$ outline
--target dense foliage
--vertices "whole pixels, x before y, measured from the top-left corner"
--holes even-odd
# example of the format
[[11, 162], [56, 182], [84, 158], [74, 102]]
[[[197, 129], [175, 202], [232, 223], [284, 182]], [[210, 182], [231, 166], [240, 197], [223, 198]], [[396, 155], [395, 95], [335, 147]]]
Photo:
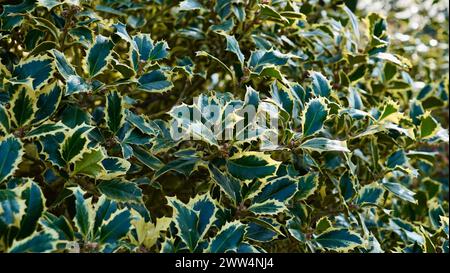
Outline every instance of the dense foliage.
[[[2, 5], [0, 13], [0, 252], [431, 252], [448, 252], [448, 113], [449, 89], [448, 66], [448, 13], [444, 1], [424, 1], [421, 5], [395, 6], [385, 15], [366, 10], [363, 1], [271, 0], [164, 0], [142, 1], [101, 0], [21, 0]], [[262, 127], [255, 136], [246, 133], [247, 128], [225, 139], [210, 129], [226, 120], [235, 129], [242, 120], [252, 123], [241, 110], [248, 105], [275, 111], [279, 118], [276, 130]], [[174, 138], [172, 124], [196, 136], [190, 140]], [[177, 114], [182, 107], [201, 116], [196, 122]], [[214, 105], [220, 114], [217, 118], [201, 109]], [[268, 136], [275, 134], [277, 141], [268, 143]]]

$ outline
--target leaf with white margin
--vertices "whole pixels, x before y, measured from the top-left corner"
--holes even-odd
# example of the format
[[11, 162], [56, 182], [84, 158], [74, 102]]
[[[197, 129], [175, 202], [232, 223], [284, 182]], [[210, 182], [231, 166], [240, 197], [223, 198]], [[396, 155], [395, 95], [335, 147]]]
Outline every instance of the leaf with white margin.
[[216, 219], [215, 215], [217, 211], [217, 208], [214, 201], [208, 193], [203, 195], [198, 195], [186, 205], [174, 197], [167, 197], [170, 206], [174, 209], [172, 218], [178, 231], [177, 234], [186, 245], [191, 252], [195, 250], [200, 242]]
[[18, 88], [15, 91], [10, 101], [10, 108], [9, 110], [12, 122], [16, 127], [22, 127], [31, 123], [37, 110], [36, 103], [36, 94], [34, 90], [30, 87], [26, 85], [17, 85]]
[[18, 139], [11, 135], [4, 138], [0, 138], [0, 184], [4, 180], [13, 175], [18, 168], [19, 163], [21, 162], [24, 151], [22, 142]]
[[328, 109], [327, 104], [324, 98], [315, 98], [308, 101], [303, 112], [302, 119], [302, 127], [303, 137], [307, 137], [312, 135], [318, 132], [322, 129], [324, 123], [327, 118], [328, 114]]
[[343, 228], [338, 229], [336, 228], [331, 228], [317, 236], [314, 240], [317, 243], [323, 248], [330, 250], [338, 251], [343, 252], [347, 252], [363, 244], [363, 239], [356, 233], [347, 229]]
[[136, 183], [131, 182], [119, 179], [115, 179], [113, 180], [106, 180], [101, 182], [97, 187], [100, 192], [110, 199], [119, 202], [125, 202], [142, 203], [142, 191]]
[[98, 35], [95, 40], [94, 44], [89, 48], [87, 52], [85, 61], [90, 79], [98, 75], [107, 68], [108, 63], [111, 58], [112, 49], [114, 45], [110, 39], [102, 35]]
[[92, 235], [92, 229], [94, 226], [95, 217], [95, 213], [93, 209], [92, 201], [92, 197], [84, 198], [85, 192], [79, 187], [71, 188], [71, 189], [75, 197], [75, 212], [76, 210], [75, 216], [73, 220], [78, 231], [83, 237], [85, 239], [89, 239]]
[[52, 59], [49, 56], [43, 55], [41, 56], [29, 58], [24, 61], [22, 61], [16, 66], [14, 68], [12, 75], [13, 78], [18, 81], [29, 79], [31, 79], [31, 87], [35, 90], [39, 89], [51, 80], [54, 72], [54, 64]]
[[28, 237], [18, 241], [14, 241], [12, 245], [8, 250], [9, 253], [46, 253], [51, 252], [57, 250], [58, 236], [57, 232], [50, 229], [47, 229], [42, 231], [33, 233], [32, 235]]
[[256, 178], [265, 178], [274, 174], [277, 170], [281, 162], [276, 161], [272, 159], [269, 155], [262, 152], [245, 152], [243, 153], [237, 153], [233, 156], [227, 160], [227, 168], [230, 174], [236, 178], [240, 179], [244, 181], [250, 181]]
[[246, 232], [246, 225], [237, 220], [235, 221], [226, 223], [220, 230], [216, 235], [210, 242], [206, 252], [213, 253], [223, 253], [237, 250], [239, 246], [242, 242]]
[[333, 140], [321, 137], [316, 137], [318, 138], [313, 138], [306, 141], [302, 143], [299, 147], [303, 149], [314, 151], [323, 152], [331, 151], [346, 152], [350, 152], [348, 148], [347, 149], [346, 141]]

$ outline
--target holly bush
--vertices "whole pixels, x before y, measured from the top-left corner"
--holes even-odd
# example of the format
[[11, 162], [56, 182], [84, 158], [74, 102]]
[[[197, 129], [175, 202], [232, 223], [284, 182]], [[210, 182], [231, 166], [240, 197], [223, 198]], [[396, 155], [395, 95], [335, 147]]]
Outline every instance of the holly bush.
[[[448, 252], [448, 114], [449, 88], [448, 65], [448, 12], [445, 1], [408, 1], [406, 6], [396, 5], [377, 11], [370, 10], [372, 4], [388, 2], [312, 0], [164, 0], [142, 1], [101, 0], [21, 0], [1, 2], [0, 19], [0, 252], [397, 252]], [[250, 105], [260, 117], [276, 115], [275, 123], [270, 126], [245, 112]], [[175, 137], [182, 131], [190, 137]]]

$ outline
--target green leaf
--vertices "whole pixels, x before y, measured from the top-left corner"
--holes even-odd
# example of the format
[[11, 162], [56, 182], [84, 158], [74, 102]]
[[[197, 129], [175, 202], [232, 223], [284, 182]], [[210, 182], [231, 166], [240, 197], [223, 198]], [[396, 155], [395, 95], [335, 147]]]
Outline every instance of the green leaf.
[[165, 73], [160, 70], [155, 70], [153, 71], [145, 74], [141, 76], [138, 80], [138, 88], [141, 90], [152, 93], [162, 93], [168, 91], [173, 88], [173, 84], [165, 74]]
[[198, 10], [203, 9], [202, 3], [201, 5], [197, 0], [183, 0], [179, 5], [180, 10]]
[[43, 227], [56, 231], [58, 234], [58, 239], [61, 240], [65, 240], [70, 241], [74, 240], [74, 235], [72, 227], [68, 220], [63, 216], [56, 217], [56, 216], [48, 212], [44, 212], [43, 216], [40, 218], [39, 222]]
[[161, 169], [164, 165], [165, 164], [158, 159], [158, 158], [142, 148], [137, 146], [132, 148], [133, 150], [133, 155], [142, 163], [148, 167], [153, 170], [157, 170]]
[[228, 19], [219, 24], [215, 25], [212, 25], [210, 28], [210, 30], [215, 32], [218, 33], [225, 32], [229, 32], [233, 29], [234, 25], [234, 21], [231, 17], [230, 19]]
[[91, 234], [94, 223], [95, 215], [92, 205], [92, 197], [88, 198], [84, 198], [85, 192], [81, 188], [77, 187], [71, 189], [75, 197], [75, 212], [76, 210], [74, 221], [78, 231], [83, 237], [85, 239], [86, 239], [93, 234]]
[[319, 180], [318, 182], [319, 177], [318, 173], [309, 173], [309, 174], [302, 176], [299, 178], [298, 187], [298, 192], [296, 195], [296, 199], [300, 200], [304, 200], [306, 199], [313, 194], [317, 189], [319, 185]]
[[265, 17], [274, 21], [279, 22], [284, 24], [288, 24], [289, 22], [289, 21], [269, 5], [261, 4], [263, 5], [259, 5], [260, 9], [260, 15], [264, 16]]
[[14, 174], [14, 173], [18, 168], [19, 163], [22, 161], [22, 157], [24, 153], [22, 142], [18, 139], [12, 136], [8, 136], [4, 138], [0, 138], [0, 183], [9, 177]]
[[280, 163], [272, 159], [270, 155], [259, 152], [245, 152], [243, 153], [238, 153], [232, 157], [228, 159], [227, 164], [227, 168], [230, 174], [237, 178], [245, 181], [249, 181], [255, 178], [265, 178], [269, 176], [274, 174], [279, 167]]
[[28, 139], [36, 138], [40, 138], [49, 135], [55, 135], [55, 134], [68, 131], [68, 127], [66, 126], [62, 123], [61, 122], [55, 123], [48, 122], [34, 128], [27, 133], [25, 137]]
[[11, 124], [10, 123], [10, 119], [8, 114], [8, 110], [3, 106], [0, 103], [0, 133], [2, 132], [6, 134], [7, 133], [9, 132]]
[[20, 222], [25, 212], [26, 205], [25, 200], [20, 199], [14, 191], [7, 189], [2, 189], [0, 192], [0, 224], [7, 226], [5, 227], [13, 226], [18, 227], [20, 226]]
[[399, 112], [399, 104], [393, 101], [393, 100], [389, 100], [384, 103], [384, 106], [378, 119], [380, 121], [389, 121], [394, 123], [398, 123], [399, 121], [403, 116], [403, 114]]
[[39, 219], [42, 215], [45, 208], [45, 199], [41, 189], [37, 183], [30, 181], [28, 181], [21, 190], [21, 197], [26, 203], [26, 208], [25, 213], [21, 220], [20, 226], [20, 230], [16, 238], [17, 239], [21, 239], [25, 238], [33, 233], [36, 229]]
[[302, 126], [303, 136], [306, 137], [310, 136], [316, 133], [322, 129], [324, 123], [327, 118], [328, 112], [327, 104], [323, 98], [317, 98], [311, 100], [306, 104], [302, 119]]
[[317, 234], [321, 234], [329, 229], [333, 226], [331, 222], [328, 218], [327, 216], [326, 216], [319, 219], [316, 224], [315, 233]]
[[134, 183], [123, 180], [115, 179], [116, 180], [102, 181], [98, 186], [98, 188], [101, 193], [105, 195], [110, 199], [119, 202], [129, 202], [142, 203], [142, 190]]
[[56, 246], [58, 241], [57, 240], [58, 236], [57, 233], [51, 230], [44, 230], [46, 231], [36, 232], [30, 236], [22, 240], [13, 242], [11, 247], [7, 252], [14, 253], [45, 253], [54, 251], [58, 248]]
[[299, 146], [300, 148], [309, 150], [313, 151], [324, 152], [331, 151], [346, 152], [350, 152], [348, 149], [345, 141], [333, 140], [325, 138], [319, 137], [315, 138], [313, 138], [304, 142]]
[[287, 176], [271, 180], [264, 186], [259, 194], [255, 197], [254, 197], [252, 202], [253, 204], [260, 203], [264, 202], [268, 200], [275, 200], [281, 202], [287, 202], [294, 196], [298, 189], [298, 185], [297, 181]]
[[186, 245], [191, 252], [193, 252], [208, 230], [215, 220], [215, 216], [217, 209], [212, 198], [207, 194], [195, 196], [197, 197], [190, 200], [188, 204], [186, 205], [174, 197], [167, 197], [169, 204], [174, 210], [172, 219], [174, 219], [175, 225], [178, 231], [177, 235]]
[[357, 42], [360, 40], [360, 33], [358, 20], [354, 13], [344, 4], [343, 4], [339, 6], [345, 11], [348, 16], [350, 20], [353, 31]]
[[417, 204], [417, 200], [414, 197], [415, 193], [411, 191], [404, 186], [399, 183], [395, 183], [384, 181], [382, 184], [383, 187], [398, 197], [404, 200], [412, 203]]
[[223, 253], [232, 251], [236, 251], [239, 245], [243, 240], [244, 236], [246, 232], [246, 226], [239, 221], [237, 219], [236, 221], [230, 222], [225, 224], [211, 241], [208, 248], [205, 252], [216, 253]]
[[153, 181], [155, 180], [162, 175], [170, 171], [174, 171], [179, 173], [185, 176], [188, 176], [197, 166], [201, 159], [195, 156], [193, 157], [181, 157], [170, 162], [162, 167], [156, 171], [152, 179]]
[[212, 180], [219, 185], [221, 189], [234, 203], [236, 205], [240, 203], [242, 199], [241, 188], [240, 181], [231, 176], [227, 174], [222, 173], [216, 166], [211, 163], [210, 162], [208, 166]]
[[111, 53], [113, 46], [112, 41], [108, 38], [101, 35], [98, 35], [95, 40], [94, 44], [89, 49], [86, 55], [87, 56], [85, 60], [90, 78], [92, 78], [98, 75], [107, 68], [107, 66], [111, 57]]
[[101, 149], [94, 149], [96, 150], [91, 150], [83, 154], [80, 160], [75, 161], [73, 170], [71, 175], [79, 174], [83, 174], [91, 177], [96, 178], [102, 174], [105, 171], [100, 162], [106, 157]]
[[309, 70], [309, 75], [312, 79], [312, 87], [313, 91], [316, 95], [317, 96], [327, 97], [328, 98], [331, 94], [331, 87], [329, 81], [320, 72], [310, 71]]
[[116, 91], [112, 91], [107, 95], [106, 102], [106, 113], [105, 117], [106, 123], [108, 127], [112, 133], [116, 134], [123, 125], [125, 121], [124, 103], [121, 95]]
[[384, 190], [378, 183], [372, 183], [370, 184], [365, 186], [360, 189], [358, 194], [358, 198], [356, 202], [357, 204], [361, 206], [374, 205], [378, 205], [380, 202], [383, 196]]
[[63, 4], [63, 2], [59, 0], [38, 0], [37, 2], [39, 6], [45, 7], [46, 9], [50, 11], [50, 10], [59, 5]]
[[32, 84], [32, 88], [35, 90], [39, 89], [47, 83], [52, 77], [54, 71], [54, 67], [53, 60], [49, 57], [44, 55], [37, 57], [33, 57], [21, 62], [16, 66], [14, 68], [12, 75], [15, 79], [19, 81], [24, 80], [31, 79]]
[[70, 163], [75, 161], [81, 158], [87, 148], [88, 142], [87, 133], [94, 128], [83, 124], [77, 126], [69, 131], [70, 132], [65, 134], [65, 138], [60, 148], [61, 157], [66, 163]]
[[130, 168], [131, 166], [130, 162], [122, 158], [118, 157], [105, 157], [101, 162], [102, 166], [105, 171], [106, 172], [99, 177], [99, 178], [104, 180], [108, 180], [113, 179], [126, 174]]
[[20, 85], [13, 95], [10, 104], [11, 104], [10, 108], [10, 112], [13, 124], [17, 127], [21, 127], [26, 125], [30, 123], [34, 117], [36, 110], [36, 101], [35, 92], [29, 87], [25, 85]]
[[57, 111], [62, 95], [62, 90], [58, 84], [54, 83], [48, 86], [47, 86], [37, 95], [37, 99], [36, 104], [37, 110], [34, 116], [33, 124], [34, 123], [42, 122], [48, 119]]
[[262, 202], [252, 204], [248, 209], [248, 211], [255, 213], [253, 214], [262, 215], [275, 215], [286, 210], [286, 207], [284, 203], [280, 201], [274, 199], [270, 199]]
[[330, 250], [346, 252], [355, 248], [363, 244], [363, 240], [359, 235], [354, 232], [347, 229], [329, 229], [318, 236], [313, 240], [317, 243], [323, 248]]
[[235, 54], [238, 58], [238, 59], [242, 66], [243, 64], [244, 66], [245, 57], [241, 51], [239, 46], [238, 42], [234, 36], [229, 36], [231, 35], [224, 34], [224, 35], [226, 38], [227, 46], [226, 50], [231, 52]]
[[99, 238], [99, 243], [115, 243], [128, 234], [132, 226], [131, 223], [132, 218], [131, 217], [131, 212], [127, 209], [123, 209], [117, 211], [110, 216], [108, 220], [103, 222], [101, 226]]
[[348, 172], [346, 172], [340, 177], [339, 184], [339, 190], [341, 195], [345, 201], [347, 201], [351, 199], [356, 193], [355, 184], [353, 178], [351, 177], [350, 176]]
[[286, 64], [290, 58], [290, 55], [284, 54], [277, 50], [271, 49], [269, 50], [260, 50], [252, 51], [249, 59], [247, 64], [252, 70], [254, 72], [259, 74], [267, 67], [281, 66]]
[[420, 127], [420, 135], [422, 139], [428, 139], [435, 136], [438, 131], [439, 131], [440, 127], [438, 122], [431, 116], [430, 112], [426, 112], [421, 118]]
[[65, 95], [67, 96], [78, 93], [83, 92], [88, 92], [93, 88], [86, 81], [77, 74], [75, 69], [67, 60], [63, 53], [53, 48], [50, 52], [54, 57], [56, 65], [57, 70], [66, 81], [66, 86]]

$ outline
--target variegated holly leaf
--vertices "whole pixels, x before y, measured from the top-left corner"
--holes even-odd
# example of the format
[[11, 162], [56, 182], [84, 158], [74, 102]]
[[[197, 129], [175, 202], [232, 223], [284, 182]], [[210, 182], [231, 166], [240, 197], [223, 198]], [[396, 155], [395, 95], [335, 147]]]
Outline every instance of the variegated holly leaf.
[[214, 222], [217, 209], [215, 204], [209, 194], [199, 195], [195, 198], [190, 200], [188, 204], [183, 203], [174, 197], [169, 197], [168, 200], [170, 206], [174, 209], [172, 218], [178, 231], [177, 236], [185, 243], [188, 250], [192, 252], [196, 249], [208, 230]]
[[44, 230], [39, 232], [35, 232], [30, 236], [18, 241], [14, 241], [12, 245], [8, 250], [8, 252], [13, 253], [46, 253], [54, 251], [57, 249], [58, 235], [55, 231], [51, 230]]
[[65, 95], [68, 96], [77, 93], [84, 92], [88, 92], [92, 89], [91, 85], [86, 82], [83, 78], [78, 75], [75, 69], [69, 62], [66, 58], [64, 54], [54, 48], [50, 51], [53, 56], [55, 60], [57, 70], [64, 79], [66, 83], [65, 90]]
[[347, 147], [346, 141], [334, 140], [333, 140], [326, 138], [320, 137], [316, 137], [318, 138], [313, 138], [305, 141], [299, 146], [300, 148], [312, 151], [323, 152], [333, 151], [344, 152], [350, 152], [348, 148]]
[[319, 185], [319, 174], [317, 173], [310, 173], [299, 178], [298, 187], [298, 192], [296, 195], [296, 199], [302, 200], [306, 199], [313, 194], [317, 189]]
[[0, 104], [0, 133], [6, 135], [9, 131], [11, 127], [11, 122], [9, 116], [8, 111], [4, 106]]
[[105, 158], [104, 152], [100, 149], [93, 149], [83, 153], [82, 157], [74, 163], [74, 167], [71, 175], [81, 174], [96, 178], [102, 175], [105, 171], [101, 163]]
[[39, 123], [51, 118], [53, 114], [57, 111], [63, 92], [58, 83], [54, 81], [54, 83], [44, 87], [36, 96], [36, 107], [37, 109], [34, 115], [33, 123]]
[[168, 48], [167, 42], [163, 41], [158, 41], [155, 45], [149, 34], [144, 34], [140, 33], [132, 37], [132, 45], [131, 58], [134, 70], [138, 71], [140, 65], [149, 61], [155, 61], [166, 58], [168, 55]]
[[217, 234], [210, 242], [206, 252], [215, 253], [236, 252], [239, 246], [243, 241], [246, 231], [246, 225], [242, 224], [241, 222], [236, 220], [232, 222], [226, 223], [220, 230]]
[[180, 157], [168, 163], [157, 170], [156, 171], [152, 179], [153, 181], [155, 180], [164, 174], [170, 171], [174, 171], [183, 175], [187, 177], [188, 176], [195, 170], [197, 169], [198, 165], [202, 163], [201, 159], [198, 155], [194, 154], [192, 155], [188, 155], [184, 157]]
[[118, 179], [112, 180], [106, 180], [101, 182], [98, 186], [99, 191], [103, 194], [108, 198], [115, 201], [120, 202], [129, 202], [142, 203], [142, 190], [135, 183], [124, 180]]
[[383, 181], [382, 186], [390, 192], [394, 194], [396, 196], [406, 201], [410, 202], [416, 205], [418, 201], [414, 198], [415, 193], [404, 186], [402, 184], [394, 182]]
[[65, 137], [59, 149], [60, 154], [62, 159], [67, 163], [71, 163], [81, 158], [86, 150], [88, 146], [89, 141], [87, 135], [93, 128], [84, 124], [77, 126], [69, 131], [70, 132], [65, 133]]
[[326, 101], [322, 98], [311, 99], [306, 105], [303, 113], [302, 120], [302, 127], [303, 137], [307, 137], [316, 133], [322, 129], [324, 123], [327, 118], [328, 112]]
[[92, 46], [87, 50], [85, 62], [90, 78], [92, 78], [102, 73], [107, 67], [109, 62], [110, 62], [112, 49], [114, 45], [110, 39], [102, 35], [98, 35], [95, 40]]
[[358, 195], [356, 202], [358, 205], [363, 206], [378, 205], [380, 202], [382, 198], [384, 193], [384, 189], [377, 183], [372, 183], [370, 184], [365, 186], [360, 189]]
[[75, 212], [76, 210], [75, 216], [73, 220], [77, 229], [77, 231], [81, 234], [84, 239], [92, 238], [93, 234], [92, 235], [92, 230], [94, 226], [95, 214], [93, 207], [92, 201], [92, 197], [86, 198], [84, 197], [85, 193], [81, 188], [77, 187], [71, 189], [74, 195], [75, 199]]
[[211, 177], [214, 182], [218, 184], [222, 191], [233, 201], [235, 205], [240, 204], [241, 200], [242, 200], [241, 185], [239, 180], [227, 174], [222, 172], [215, 166], [211, 163], [210, 162], [208, 166], [210, 173]]
[[322, 73], [314, 71], [309, 71], [309, 75], [312, 79], [312, 89], [315, 95], [318, 96], [325, 97], [329, 97], [331, 93], [331, 87], [329, 82], [325, 76]]
[[7, 179], [9, 177], [14, 174], [14, 173], [18, 168], [19, 163], [22, 161], [22, 157], [24, 153], [23, 146], [22, 142], [18, 139], [10, 135], [6, 137], [0, 137], [0, 155], [1, 153], [0, 162], [0, 183]]
[[276, 68], [285, 65], [292, 56], [287, 54], [284, 54], [277, 50], [272, 49], [268, 50], [258, 50], [251, 52], [250, 58], [248, 60], [247, 65], [251, 70], [251, 71], [257, 75], [261, 75], [264, 70], [268, 68]]
[[231, 35], [224, 34], [224, 37], [225, 35], [227, 45], [226, 50], [231, 52], [235, 54], [242, 66], [243, 64], [244, 66], [245, 57], [241, 51], [238, 42], [234, 36], [229, 36]]
[[334, 228], [330, 228], [313, 239], [319, 246], [325, 249], [330, 250], [343, 252], [347, 252], [353, 249], [362, 245], [364, 240], [356, 233], [347, 229], [342, 228], [340, 229]]
[[22, 127], [26, 125], [30, 124], [34, 117], [37, 110], [36, 103], [36, 94], [34, 90], [30, 87], [26, 85], [17, 85], [11, 99], [9, 112], [11, 117], [12, 122], [16, 128]]
[[144, 74], [137, 80], [138, 86], [139, 89], [147, 92], [156, 93], [162, 93], [168, 91], [173, 88], [173, 84], [166, 73], [160, 70], [155, 70], [148, 73]]
[[14, 69], [12, 76], [16, 81], [31, 80], [31, 84], [30, 88], [32, 88], [35, 90], [39, 89], [50, 81], [53, 77], [54, 70], [54, 65], [53, 61], [50, 57], [46, 56], [41, 56], [37, 57], [30, 58], [25, 61], [20, 62]]
[[26, 205], [25, 200], [21, 199], [16, 192], [9, 189], [2, 189], [0, 192], [0, 209], [1, 207], [0, 222], [1, 226], [11, 227], [10, 226], [20, 227], [20, 222], [22, 218], [25, 213]]
[[269, 154], [265, 154], [261, 152], [245, 152], [243, 153], [238, 153], [233, 156], [227, 160], [227, 168], [228, 172], [236, 178], [245, 181], [250, 181], [256, 178], [265, 178], [274, 174], [277, 170], [281, 162], [276, 161], [271, 158]]
[[125, 121], [125, 109], [123, 99], [119, 92], [115, 91], [111, 91], [113, 92], [109, 93], [106, 99], [106, 113], [105, 117], [107, 126], [112, 133], [116, 134], [123, 125]]
[[42, 215], [45, 209], [45, 198], [41, 189], [38, 184], [30, 180], [29, 180], [20, 187], [20, 198], [25, 201], [26, 208], [25, 210], [25, 214], [22, 216], [20, 224], [20, 230], [16, 236], [16, 240], [24, 239], [32, 234], [36, 229], [38, 225], [38, 221]]
[[29, 139], [38, 138], [44, 137], [50, 135], [54, 135], [59, 133], [63, 133], [69, 130], [70, 129], [61, 122], [55, 123], [51, 122], [47, 122], [33, 128], [28, 132], [26, 133], [25, 138]]
[[101, 179], [108, 180], [116, 178], [124, 175], [127, 173], [131, 166], [130, 162], [122, 158], [118, 157], [105, 157], [101, 162], [102, 167], [105, 171], [99, 178]]
[[282, 202], [278, 200], [274, 199], [267, 199], [267, 200], [260, 202], [255, 203], [249, 206], [248, 211], [249, 211], [257, 215], [275, 215], [282, 212], [286, 210], [286, 205]]
[[287, 203], [297, 192], [299, 186], [298, 181], [288, 176], [283, 176], [285, 177], [280, 177], [269, 181], [253, 199], [252, 202], [253, 204], [262, 203], [269, 200], [275, 200], [283, 203]]
[[99, 230], [98, 241], [100, 243], [108, 243], [113, 244], [118, 241], [122, 238], [126, 236], [132, 227], [131, 222], [132, 218], [131, 217], [131, 213], [128, 209], [124, 208], [124, 209], [114, 211], [107, 219], [103, 221]]

